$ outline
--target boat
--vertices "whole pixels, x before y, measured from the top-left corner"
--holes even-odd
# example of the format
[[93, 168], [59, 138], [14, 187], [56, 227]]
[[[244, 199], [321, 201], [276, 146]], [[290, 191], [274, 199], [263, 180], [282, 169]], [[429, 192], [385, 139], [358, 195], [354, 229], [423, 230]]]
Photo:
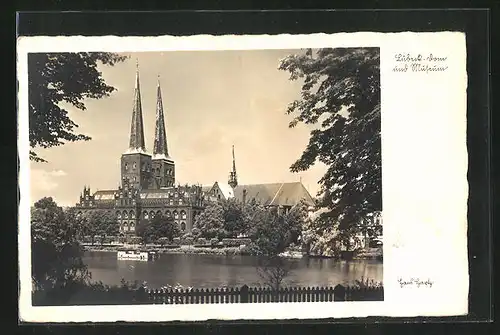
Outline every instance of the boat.
[[120, 249], [117, 253], [117, 259], [120, 260], [129, 260], [148, 261], [153, 260], [157, 257], [157, 253], [154, 251], [143, 251], [135, 249]]
[[285, 251], [281, 253], [280, 252], [279, 256], [285, 258], [291, 258], [298, 259], [303, 257], [303, 256], [302, 252], [296, 251]]

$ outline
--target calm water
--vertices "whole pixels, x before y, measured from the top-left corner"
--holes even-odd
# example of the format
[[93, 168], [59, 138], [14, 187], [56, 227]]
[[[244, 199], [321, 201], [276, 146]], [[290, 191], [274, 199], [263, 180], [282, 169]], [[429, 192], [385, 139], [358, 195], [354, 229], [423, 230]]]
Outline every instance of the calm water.
[[[101, 281], [105, 284], [118, 285], [123, 277], [127, 281], [146, 281], [151, 288], [158, 288], [165, 285], [174, 285], [179, 284], [198, 288], [205, 287], [212, 288], [224, 286], [231, 287], [244, 285], [255, 286], [262, 285], [262, 281], [256, 272], [257, 258], [252, 256], [227, 256], [180, 254], [161, 254], [157, 260], [146, 262], [127, 260], [117, 260], [116, 253], [112, 252], [87, 252], [84, 259], [91, 273], [93, 281]], [[291, 267], [291, 272], [284, 282], [288, 285], [307, 286], [333, 286], [339, 283], [352, 282], [363, 277], [382, 282], [383, 266], [381, 261], [372, 260], [346, 261], [338, 261], [330, 259], [304, 259], [287, 259]]]

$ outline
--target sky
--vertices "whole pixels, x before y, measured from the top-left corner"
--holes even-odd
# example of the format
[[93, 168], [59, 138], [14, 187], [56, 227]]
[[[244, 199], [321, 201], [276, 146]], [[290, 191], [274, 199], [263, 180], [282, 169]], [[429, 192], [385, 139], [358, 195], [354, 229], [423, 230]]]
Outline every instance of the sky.
[[291, 129], [287, 127], [293, 116], [285, 113], [288, 104], [300, 97], [301, 82], [290, 82], [288, 72], [278, 70], [280, 59], [301, 50], [247, 50], [243, 51], [199, 51], [128, 53], [129, 59], [112, 67], [104, 66], [100, 67], [104, 81], [117, 89], [108, 97], [97, 100], [85, 100], [86, 112], [69, 108], [70, 116], [79, 126], [75, 131], [91, 136], [92, 140], [65, 144], [58, 147], [36, 150], [48, 163], [31, 163], [31, 197], [32, 203], [45, 196], [52, 196], [60, 206], [73, 206], [78, 200], [84, 185], [90, 186], [92, 191], [111, 189], [116, 189], [120, 181], [120, 156], [128, 149], [136, 68], [136, 61], [139, 67], [146, 149], [151, 153], [153, 146], [155, 121], [156, 87], [160, 75], [169, 154], [174, 159], [176, 166], [176, 183], [211, 185], [216, 181], [226, 183], [232, 165], [231, 146], [235, 146], [236, 165], [239, 185], [246, 184], [301, 181], [314, 197], [319, 189], [318, 182], [325, 172], [325, 168], [320, 162], [307, 171], [299, 173], [291, 173], [289, 167], [300, 157], [308, 142], [312, 127], [301, 124]]

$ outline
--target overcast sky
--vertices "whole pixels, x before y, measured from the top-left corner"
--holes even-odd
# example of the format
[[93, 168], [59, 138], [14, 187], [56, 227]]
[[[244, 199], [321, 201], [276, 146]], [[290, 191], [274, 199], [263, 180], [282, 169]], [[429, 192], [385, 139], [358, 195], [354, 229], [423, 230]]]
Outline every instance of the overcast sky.
[[235, 152], [239, 184], [302, 181], [313, 197], [318, 190], [317, 183], [324, 173], [324, 166], [318, 165], [300, 174], [290, 172], [289, 167], [298, 159], [308, 143], [310, 128], [300, 125], [292, 129], [287, 128], [291, 117], [285, 114], [286, 106], [300, 95], [300, 83], [289, 81], [288, 73], [278, 70], [279, 61], [288, 54], [301, 51], [295, 50], [253, 50], [249, 51], [218, 51], [129, 53], [130, 59], [113, 67], [101, 67], [106, 82], [117, 89], [109, 98], [84, 101], [88, 109], [84, 112], [71, 110], [71, 117], [80, 126], [77, 130], [92, 137], [92, 141], [71, 143], [58, 147], [36, 151], [49, 163], [31, 163], [31, 197], [33, 202], [45, 196], [52, 196], [60, 205], [71, 206], [77, 202], [84, 185], [89, 185], [92, 191], [117, 188], [120, 180], [120, 156], [128, 147], [135, 75], [136, 59], [139, 63], [143, 114], [145, 130], [146, 150], [153, 150], [157, 76], [160, 74], [169, 153], [175, 161], [177, 182], [182, 183], [210, 185], [217, 181], [226, 182], [231, 166], [231, 145], [235, 144]]

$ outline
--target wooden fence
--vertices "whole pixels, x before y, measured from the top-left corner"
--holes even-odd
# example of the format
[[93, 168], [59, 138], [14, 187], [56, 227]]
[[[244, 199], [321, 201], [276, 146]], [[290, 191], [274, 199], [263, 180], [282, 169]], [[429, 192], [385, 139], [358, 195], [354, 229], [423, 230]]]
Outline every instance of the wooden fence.
[[186, 289], [166, 289], [138, 291], [135, 298], [136, 303], [163, 304], [214, 304], [237, 303], [255, 303], [278, 302], [318, 302], [341, 301], [382, 301], [384, 296], [383, 287], [373, 287], [363, 288], [338, 285], [334, 287], [312, 287], [303, 288], [299, 287], [287, 288], [283, 288], [277, 291], [266, 288], [251, 288], [245, 285], [240, 288], [216, 289], [194, 289], [190, 290]]

